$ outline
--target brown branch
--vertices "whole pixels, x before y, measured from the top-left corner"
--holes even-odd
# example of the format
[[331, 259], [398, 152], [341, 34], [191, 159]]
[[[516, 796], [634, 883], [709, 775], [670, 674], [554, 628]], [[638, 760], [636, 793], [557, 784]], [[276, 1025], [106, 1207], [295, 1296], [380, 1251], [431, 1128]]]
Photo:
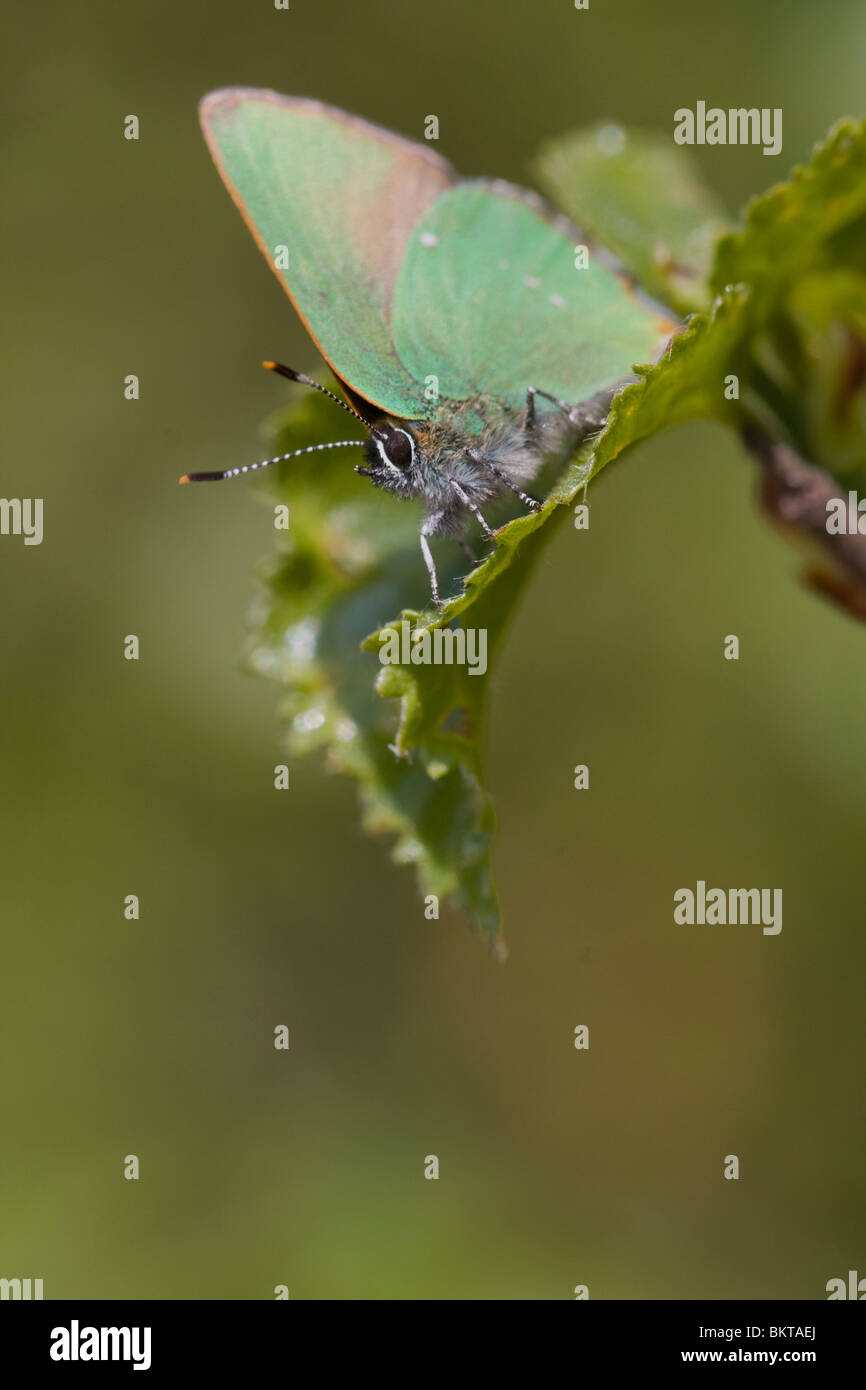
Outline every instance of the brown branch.
[[775, 525], [807, 555], [806, 582], [823, 594], [833, 599], [861, 621], [866, 621], [866, 536], [857, 530], [857, 515], [853, 516], [854, 533], [833, 534], [827, 531], [828, 502], [843, 495], [840, 484], [824, 470], [806, 461], [787, 445], [774, 439], [755, 426], [747, 426], [743, 432], [744, 443], [763, 466], [759, 494], [763, 508]]

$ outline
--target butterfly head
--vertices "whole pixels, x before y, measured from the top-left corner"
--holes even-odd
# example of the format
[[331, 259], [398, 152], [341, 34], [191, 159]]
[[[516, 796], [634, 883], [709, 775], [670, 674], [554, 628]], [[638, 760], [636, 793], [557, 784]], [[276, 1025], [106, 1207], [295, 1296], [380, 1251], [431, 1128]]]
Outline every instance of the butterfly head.
[[403, 422], [398, 423], [386, 419], [372, 426], [369, 438], [363, 445], [367, 464], [357, 466], [356, 471], [369, 478], [377, 486], [406, 497], [417, 495], [420, 471], [423, 460], [417, 437], [410, 424]]

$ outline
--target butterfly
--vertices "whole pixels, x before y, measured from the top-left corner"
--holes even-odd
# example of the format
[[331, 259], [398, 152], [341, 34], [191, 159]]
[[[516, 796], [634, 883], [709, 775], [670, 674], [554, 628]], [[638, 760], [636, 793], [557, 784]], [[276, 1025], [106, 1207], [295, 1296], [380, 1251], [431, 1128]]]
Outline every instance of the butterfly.
[[425, 508], [419, 540], [435, 605], [443, 606], [429, 537], [443, 535], [457, 539], [475, 564], [466, 536], [473, 522], [494, 542], [483, 508], [509, 494], [532, 511], [543, 505], [526, 491], [549, 460], [567, 460], [582, 436], [603, 424], [614, 394], [633, 377], [633, 365], [657, 358], [677, 326], [663, 309], [641, 296], [607, 252], [588, 248], [573, 225], [550, 211], [536, 194], [499, 180], [462, 179], [430, 145], [417, 143], [314, 100], [255, 89], [228, 88], [206, 95], [199, 108], [203, 131], [221, 178], [339, 385], [343, 399], [304, 374], [270, 360], [265, 367], [328, 395], [364, 427], [365, 438], [321, 444], [238, 468], [186, 475], [182, 483], [232, 478], [317, 449], [357, 446], [365, 456], [355, 471], [400, 498], [419, 499]]

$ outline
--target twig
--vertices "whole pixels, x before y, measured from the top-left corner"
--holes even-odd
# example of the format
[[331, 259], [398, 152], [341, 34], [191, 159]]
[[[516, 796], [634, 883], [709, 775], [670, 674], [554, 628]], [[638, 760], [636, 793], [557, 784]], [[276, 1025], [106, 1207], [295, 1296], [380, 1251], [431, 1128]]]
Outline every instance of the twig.
[[822, 469], [806, 461], [789, 446], [772, 438], [756, 426], [747, 426], [742, 433], [746, 446], [762, 465], [760, 500], [769, 517], [789, 538], [801, 543], [809, 558], [804, 578], [810, 586], [833, 599], [861, 621], [866, 621], [866, 535], [859, 533], [855, 514], [853, 531], [837, 534], [827, 531], [828, 502], [841, 496], [840, 484]]

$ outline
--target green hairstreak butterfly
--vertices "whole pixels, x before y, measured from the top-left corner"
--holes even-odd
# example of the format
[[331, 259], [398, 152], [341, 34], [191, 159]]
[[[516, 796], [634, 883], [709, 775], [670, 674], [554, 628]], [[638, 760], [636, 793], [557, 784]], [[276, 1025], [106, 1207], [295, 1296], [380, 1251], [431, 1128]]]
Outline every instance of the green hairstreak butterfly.
[[[435, 151], [316, 101], [255, 89], [231, 88], [210, 93], [200, 104], [201, 125], [217, 168], [256, 241], [277, 274], [346, 398], [332, 397], [364, 426], [366, 438], [310, 448], [361, 446], [366, 458], [356, 471], [397, 496], [422, 500], [426, 513], [419, 537], [435, 603], [441, 603], [428, 537], [439, 533], [463, 539], [472, 519], [493, 539], [482, 509], [491, 500], [513, 494], [528, 508], [542, 505], [524, 491], [551, 457], [567, 458], [582, 434], [603, 424], [613, 393], [632, 377], [632, 365], [655, 359], [677, 325], [635, 290], [606, 251], [585, 252], [577, 229], [549, 211], [535, 194], [501, 181], [461, 179]], [[219, 472], [188, 475], [182, 482], [237, 477], [295, 454]], [[264, 364], [289, 378], [325, 391], [319, 384], [279, 363]]]

